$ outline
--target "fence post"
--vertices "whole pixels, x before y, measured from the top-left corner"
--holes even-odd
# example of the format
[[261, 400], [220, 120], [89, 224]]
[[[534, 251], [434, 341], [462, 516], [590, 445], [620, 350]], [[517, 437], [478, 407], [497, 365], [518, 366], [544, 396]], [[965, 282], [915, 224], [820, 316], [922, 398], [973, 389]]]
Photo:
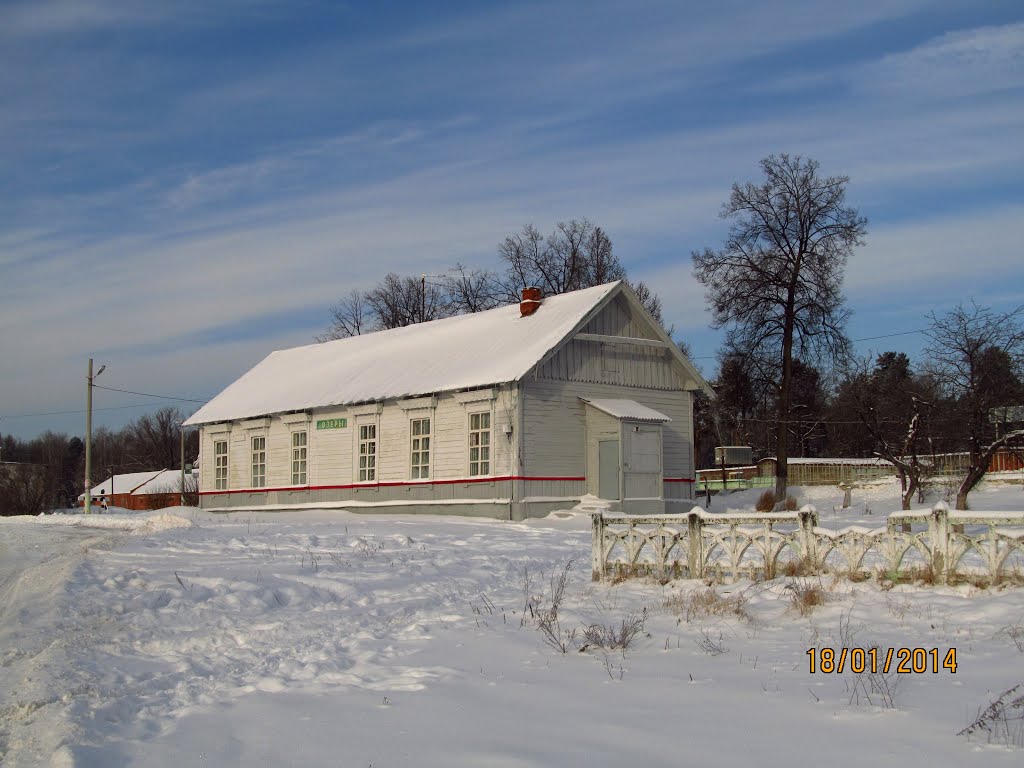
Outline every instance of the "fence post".
[[816, 509], [810, 505], [806, 505], [799, 510], [800, 534], [804, 557], [809, 560], [811, 565], [817, 570], [818, 566], [816, 540], [814, 532], [814, 528], [818, 523]]
[[603, 513], [596, 512], [592, 514], [592, 581], [597, 581], [602, 579], [605, 574], [604, 551], [604, 524]]
[[944, 584], [948, 582], [949, 556], [949, 536], [948, 507], [944, 502], [940, 502], [933, 507], [931, 519], [929, 521], [929, 533], [931, 541], [932, 561], [932, 566], [934, 577], [937, 583]]
[[688, 516], [688, 562], [689, 578], [703, 578], [703, 544], [700, 514], [695, 511], [691, 511]]

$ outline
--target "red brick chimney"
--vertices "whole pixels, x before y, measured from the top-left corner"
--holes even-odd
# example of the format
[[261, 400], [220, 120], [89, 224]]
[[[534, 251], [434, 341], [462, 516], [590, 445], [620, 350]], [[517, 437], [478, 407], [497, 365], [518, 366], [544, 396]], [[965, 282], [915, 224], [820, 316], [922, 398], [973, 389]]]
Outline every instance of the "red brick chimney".
[[534, 314], [541, 304], [542, 298], [542, 293], [540, 288], [534, 287], [527, 287], [522, 290], [522, 299], [520, 306], [521, 316], [526, 317]]

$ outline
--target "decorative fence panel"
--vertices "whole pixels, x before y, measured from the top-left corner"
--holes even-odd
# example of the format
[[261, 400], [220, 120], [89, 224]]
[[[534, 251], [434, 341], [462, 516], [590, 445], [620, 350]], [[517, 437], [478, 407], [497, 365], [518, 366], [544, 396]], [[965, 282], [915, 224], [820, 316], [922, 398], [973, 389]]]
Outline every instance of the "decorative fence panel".
[[710, 514], [697, 507], [688, 514], [639, 517], [594, 513], [592, 533], [592, 570], [594, 581], [610, 575], [657, 575], [696, 578], [710, 576], [727, 577], [772, 578], [783, 572], [804, 574], [830, 572], [861, 574], [883, 572], [891, 577], [926, 574], [938, 584], [981, 575], [992, 582], [1024, 572], [1024, 512], [957, 512], [940, 503], [930, 511], [892, 513], [885, 528], [850, 527], [837, 530], [819, 527], [817, 511], [809, 505], [797, 512], [735, 514]]

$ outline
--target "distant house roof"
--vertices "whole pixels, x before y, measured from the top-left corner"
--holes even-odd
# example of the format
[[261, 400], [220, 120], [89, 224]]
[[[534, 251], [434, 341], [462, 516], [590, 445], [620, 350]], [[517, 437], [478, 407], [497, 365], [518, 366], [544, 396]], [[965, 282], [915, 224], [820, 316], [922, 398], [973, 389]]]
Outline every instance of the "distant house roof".
[[654, 422], [662, 423], [671, 421], [670, 417], [630, 399], [594, 399], [580, 398], [580, 399], [601, 411], [619, 419]]
[[[160, 494], [160, 493], [177, 492], [180, 490], [181, 478], [181, 469], [167, 469], [161, 471], [132, 492], [135, 495]], [[192, 473], [186, 473], [191, 476]]]
[[[117, 474], [92, 487], [92, 496], [97, 497], [102, 495], [121, 494], [144, 495], [171, 492], [178, 492], [180, 484], [180, 470], [165, 469], [134, 473]], [[84, 499], [84, 493], [79, 495], [79, 500]]]
[[[518, 304], [334, 341], [273, 352], [200, 409], [185, 424], [193, 425], [236, 420], [280, 413], [484, 387], [519, 380], [544, 359], [619, 293], [645, 313], [630, 289], [619, 281], [546, 298], [533, 315], [521, 318]], [[685, 368], [695, 387], [707, 388], [707, 384], [665, 335], [672, 353]]]
[[[119, 474], [109, 477], [92, 488], [92, 496], [108, 495], [112, 493], [130, 493], [165, 470], [150, 470], [143, 472]], [[84, 493], [78, 497], [84, 499]]]

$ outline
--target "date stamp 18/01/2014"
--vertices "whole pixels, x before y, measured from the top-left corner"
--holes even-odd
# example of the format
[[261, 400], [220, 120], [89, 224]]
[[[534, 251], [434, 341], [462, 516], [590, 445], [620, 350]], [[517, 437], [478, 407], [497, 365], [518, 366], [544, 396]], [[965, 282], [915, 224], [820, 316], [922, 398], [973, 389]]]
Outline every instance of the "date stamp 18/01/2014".
[[957, 666], [955, 647], [944, 651], [937, 648], [909, 647], [881, 649], [877, 647], [865, 648], [837, 648], [824, 647], [807, 649], [810, 673], [842, 673], [847, 670], [855, 673], [910, 674], [939, 673], [941, 669], [955, 674]]

